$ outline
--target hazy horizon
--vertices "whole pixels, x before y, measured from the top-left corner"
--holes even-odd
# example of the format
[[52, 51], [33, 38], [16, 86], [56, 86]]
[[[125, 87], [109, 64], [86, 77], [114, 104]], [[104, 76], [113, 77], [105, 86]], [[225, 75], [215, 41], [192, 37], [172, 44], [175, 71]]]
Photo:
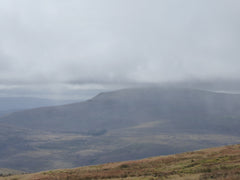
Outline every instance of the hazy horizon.
[[239, 75], [240, 39], [239, 33], [240, 23], [238, 19], [239, 15], [240, 2], [236, 0], [204, 0], [200, 1], [196, 0], [173, 1], [155, 0], [150, 1], [144, 0], [104, 0], [100, 1], [74, 0], [67, 1], [49, 0], [34, 1], [28, 0], [2, 0], [0, 8], [0, 22], [1, 26], [0, 33], [1, 40], [0, 47], [0, 96], [26, 96], [43, 97], [66, 98], [81, 97], [85, 98], [102, 91], [106, 91], [120, 88], [153, 84], [154, 85], [177, 82], [193, 81], [197, 82], [226, 79], [238, 79]]

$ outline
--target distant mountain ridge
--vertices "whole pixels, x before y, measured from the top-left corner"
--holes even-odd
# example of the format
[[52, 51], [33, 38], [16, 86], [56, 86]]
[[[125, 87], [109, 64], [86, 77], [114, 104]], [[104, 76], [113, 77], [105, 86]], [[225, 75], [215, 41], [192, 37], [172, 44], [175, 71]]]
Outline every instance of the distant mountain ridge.
[[102, 93], [89, 100], [83, 102], [51, 107], [44, 107], [16, 112], [0, 118], [0, 167], [21, 170], [27, 172], [33, 172], [51, 169], [69, 168], [86, 165], [91, 165], [103, 163], [138, 159], [153, 156], [172, 154], [188, 151], [217, 146], [240, 143], [239, 134], [240, 120], [240, 94], [234, 94], [218, 93], [196, 89], [192, 89], [169, 87], [147, 87], [145, 88], [126, 89], [110, 92]]
[[65, 100], [56, 100], [43, 98], [29, 97], [0, 97], [0, 116], [1, 116], [12, 113], [13, 112], [29, 109], [31, 109], [39, 107], [50, 106], [54, 106], [63, 104], [67, 104], [75, 101]]
[[[37, 129], [57, 131], [72, 131], [76, 132], [93, 131], [99, 129], [104, 129], [106, 130], [125, 127], [142, 123], [154, 121], [160, 121], [163, 119], [167, 119], [170, 124], [175, 125], [176, 130], [187, 129], [201, 130], [210, 128], [212, 130], [227, 132], [230, 127], [234, 134], [236, 125], [240, 125], [237, 120], [240, 116], [240, 95], [236, 94], [227, 94], [193, 89], [173, 88], [142, 88], [137, 89], [128, 89], [105, 93], [100, 94], [90, 100], [84, 102], [58, 106], [50, 107], [45, 107], [13, 113], [6, 117], [0, 118], [0, 122], [22, 127], [33, 129]], [[231, 119], [233, 126], [228, 124]]]

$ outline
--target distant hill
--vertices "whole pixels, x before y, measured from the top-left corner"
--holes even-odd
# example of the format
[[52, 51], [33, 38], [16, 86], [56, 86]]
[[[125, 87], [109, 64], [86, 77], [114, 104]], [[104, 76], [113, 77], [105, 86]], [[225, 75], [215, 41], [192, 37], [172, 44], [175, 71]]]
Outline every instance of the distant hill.
[[91, 165], [110, 162], [139, 159], [152, 156], [173, 154], [182, 152], [223, 145], [236, 144], [240, 143], [239, 135], [240, 119], [240, 94], [233, 94], [219, 93], [195, 89], [191, 89], [167, 87], [163, 88], [153, 87], [144, 88], [126, 89], [117, 91], [102, 93], [91, 99], [83, 102], [65, 105], [49, 107], [44, 107], [16, 112], [0, 118], [0, 167], [21, 170], [27, 172], [33, 172], [51, 169], [69, 168], [86, 165]]
[[117, 129], [150, 122], [157, 121], [162, 123], [161, 131], [183, 131], [196, 131], [200, 132], [207, 131], [234, 134], [239, 134], [238, 128], [240, 124], [239, 118], [240, 116], [240, 94], [232, 94], [216, 93], [207, 91], [190, 89], [166, 88], [140, 88], [138, 89], [130, 89], [100, 94], [92, 99], [84, 102], [66, 105], [40, 108], [13, 113], [6, 117], [0, 118], [1, 122], [25, 128], [47, 130], [62, 132], [82, 132]]
[[177, 180], [216, 179], [220, 180], [224, 179], [229, 180], [236, 180], [240, 179], [240, 145], [231, 145], [233, 146], [228, 146], [208, 149], [166, 156], [155, 157], [134, 161], [130, 161], [113, 163], [69, 169], [61, 169], [31, 174], [22, 175], [6, 177], [0, 179], [5, 180], [32, 180], [36, 179], [47, 180], [75, 180], [80, 179], [85, 180], [89, 179], [93, 180], [98, 179], [113, 179], [118, 180], [122, 179], [135, 180], [137, 179], [142, 180], [151, 180], [166, 179]]
[[67, 100], [57, 100], [40, 98], [28, 97], [0, 97], [0, 116], [1, 116], [12, 113], [13, 112], [29, 109], [46, 106], [53, 106], [75, 102], [72, 100], [73, 101]]

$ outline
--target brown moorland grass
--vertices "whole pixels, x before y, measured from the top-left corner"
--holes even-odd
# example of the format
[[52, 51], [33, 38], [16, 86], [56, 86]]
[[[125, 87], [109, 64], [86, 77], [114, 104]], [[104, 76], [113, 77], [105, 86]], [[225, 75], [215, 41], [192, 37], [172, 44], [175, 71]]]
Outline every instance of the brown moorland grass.
[[89, 166], [72, 169], [63, 169], [41, 172], [33, 174], [29, 174], [5, 177], [0, 178], [0, 180], [83, 180], [104, 179], [121, 180], [119, 179], [134, 180], [152, 180], [165, 179], [192, 180], [196, 179], [203, 180], [207, 179], [230, 180], [240, 180], [240, 145], [232, 145], [228, 146], [208, 149], [166, 156], [154, 157], [140, 160], [103, 164], [104, 165]]

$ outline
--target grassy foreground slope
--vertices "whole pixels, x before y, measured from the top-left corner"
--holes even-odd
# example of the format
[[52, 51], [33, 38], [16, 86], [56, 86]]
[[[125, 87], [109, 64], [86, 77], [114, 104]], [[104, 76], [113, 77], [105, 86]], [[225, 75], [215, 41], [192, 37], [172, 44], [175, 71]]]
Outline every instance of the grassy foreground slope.
[[59, 180], [63, 179], [74, 180], [107, 179], [126, 179], [133, 180], [138, 179], [142, 180], [167, 179], [217, 179], [221, 180], [224, 179], [235, 180], [240, 179], [240, 145], [230, 145], [232, 146], [227, 146], [183, 153], [174, 155], [154, 157], [135, 161], [129, 161], [113, 163], [103, 164], [104, 165], [89, 166], [72, 169], [65, 169], [41, 172], [33, 174], [29, 174], [5, 177], [0, 178], [0, 180]]

